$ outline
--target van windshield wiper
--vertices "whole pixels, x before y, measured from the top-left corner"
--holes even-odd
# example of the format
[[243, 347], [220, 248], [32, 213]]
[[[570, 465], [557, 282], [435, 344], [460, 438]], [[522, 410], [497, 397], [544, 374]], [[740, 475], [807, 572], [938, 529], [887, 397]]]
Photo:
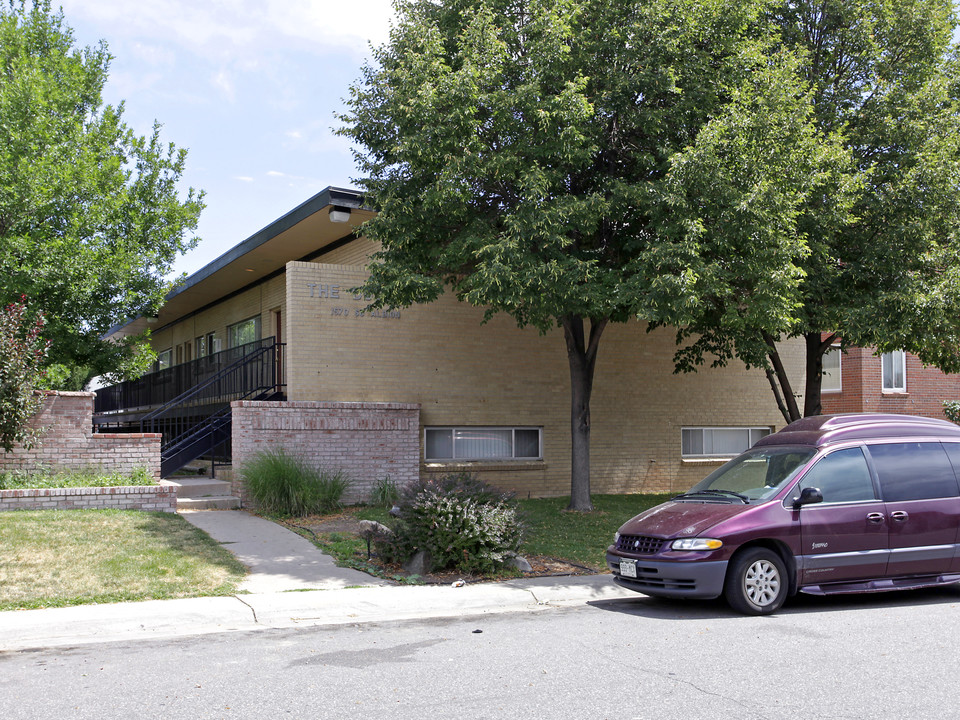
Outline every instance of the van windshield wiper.
[[726, 497], [731, 496], [740, 500], [745, 504], [749, 504], [750, 498], [742, 494], [729, 490], [707, 489], [703, 490], [693, 491], [676, 496], [674, 499], [685, 498], [692, 498], [705, 495], [710, 496], [717, 496]]

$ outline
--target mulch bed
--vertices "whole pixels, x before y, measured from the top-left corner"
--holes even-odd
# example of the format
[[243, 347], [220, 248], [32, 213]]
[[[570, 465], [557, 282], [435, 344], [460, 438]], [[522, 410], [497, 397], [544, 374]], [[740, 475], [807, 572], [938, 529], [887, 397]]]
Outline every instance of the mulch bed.
[[[334, 516], [300, 518], [286, 522], [292, 527], [307, 530], [317, 536], [336, 533], [348, 533], [359, 534], [359, 520], [350, 513], [342, 513]], [[597, 570], [558, 559], [542, 556], [524, 556], [532, 568], [532, 572], [523, 572], [522, 577], [570, 576], [599, 574]], [[415, 578], [417, 582], [428, 584], [452, 584], [461, 580], [466, 583], [486, 582], [503, 579], [495, 577], [466, 575], [455, 571], [445, 571]], [[375, 553], [368, 562], [382, 572], [385, 578], [401, 579], [411, 577], [401, 566], [380, 561]]]

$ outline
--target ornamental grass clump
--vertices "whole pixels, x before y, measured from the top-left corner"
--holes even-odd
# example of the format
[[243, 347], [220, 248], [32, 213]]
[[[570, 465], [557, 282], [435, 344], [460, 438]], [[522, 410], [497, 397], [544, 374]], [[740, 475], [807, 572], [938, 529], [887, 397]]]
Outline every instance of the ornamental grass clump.
[[350, 484], [349, 478], [341, 471], [331, 472], [308, 465], [303, 459], [289, 455], [281, 449], [260, 452], [241, 468], [240, 474], [253, 501], [260, 510], [281, 515], [300, 516], [333, 512], [341, 508], [343, 496]]
[[431, 570], [455, 570], [466, 573], [482, 574], [497, 571], [508, 557], [519, 550], [523, 533], [516, 506], [511, 497], [496, 490], [466, 474], [444, 476], [436, 480], [419, 481], [405, 488], [399, 504], [399, 517], [393, 528], [394, 536], [378, 544], [378, 550], [390, 560], [405, 561], [421, 551], [428, 554]]

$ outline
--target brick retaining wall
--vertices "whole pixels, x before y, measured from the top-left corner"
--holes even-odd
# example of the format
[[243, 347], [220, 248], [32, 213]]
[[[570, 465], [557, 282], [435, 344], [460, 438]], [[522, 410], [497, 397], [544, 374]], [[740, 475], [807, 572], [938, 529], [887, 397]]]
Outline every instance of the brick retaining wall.
[[283, 448], [288, 454], [302, 458], [310, 464], [332, 472], [342, 470], [352, 481], [344, 500], [350, 502], [365, 500], [378, 481], [388, 476], [400, 486], [414, 480], [419, 476], [419, 404], [290, 401], [286, 402], [238, 401], [232, 403], [232, 445], [234, 474], [233, 491], [247, 505], [249, 501], [239, 475], [243, 465], [259, 451]]
[[28, 471], [40, 468], [55, 471], [61, 469], [71, 470], [90, 468], [107, 473], [128, 473], [137, 468], [144, 468], [157, 479], [160, 475], [160, 451], [161, 435], [157, 433], [93, 433], [93, 392], [60, 392], [46, 392], [42, 409], [31, 421], [32, 427], [46, 427], [39, 446], [29, 450], [17, 447], [8, 454], [0, 450], [0, 472], [19, 470]]
[[57, 509], [61, 510], [80, 509], [116, 509], [167, 512], [176, 512], [177, 492], [172, 486], [139, 486], [39, 489], [0, 490], [0, 511]]

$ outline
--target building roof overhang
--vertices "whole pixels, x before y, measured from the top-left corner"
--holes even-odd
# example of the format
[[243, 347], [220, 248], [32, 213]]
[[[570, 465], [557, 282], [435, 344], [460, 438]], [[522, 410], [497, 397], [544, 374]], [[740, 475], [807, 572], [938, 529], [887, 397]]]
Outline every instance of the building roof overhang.
[[223, 254], [187, 278], [171, 290], [157, 316], [152, 318], [139, 317], [111, 328], [105, 337], [115, 339], [140, 333], [149, 328], [161, 328], [212, 303], [278, 272], [290, 261], [306, 258], [327, 246], [354, 235], [359, 225], [373, 217], [375, 213], [363, 205], [363, 196], [355, 190], [328, 187]]

